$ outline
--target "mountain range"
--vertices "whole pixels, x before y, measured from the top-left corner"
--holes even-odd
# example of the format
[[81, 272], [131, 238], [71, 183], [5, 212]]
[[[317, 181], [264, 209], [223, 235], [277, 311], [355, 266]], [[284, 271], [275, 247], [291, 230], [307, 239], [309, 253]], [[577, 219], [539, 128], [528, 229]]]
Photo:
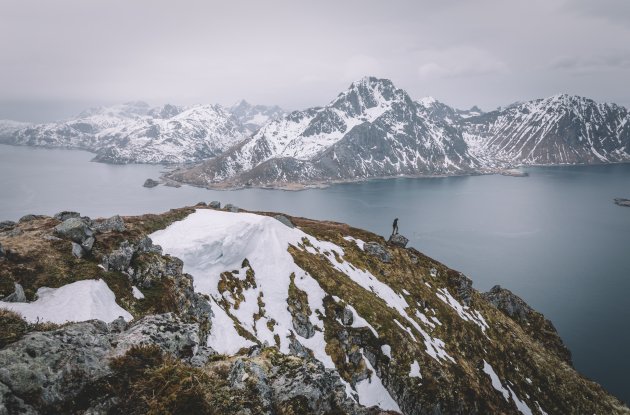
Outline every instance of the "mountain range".
[[175, 106], [150, 107], [140, 102], [89, 110], [70, 120], [55, 123], [28, 125], [12, 122], [0, 122], [0, 143], [86, 149], [96, 153], [95, 160], [112, 163], [139, 163], [188, 164], [166, 175], [171, 180], [202, 186], [227, 188], [250, 186], [289, 187], [384, 177], [477, 174], [530, 165], [588, 164], [630, 162], [630, 116], [627, 109], [615, 104], [599, 103], [583, 97], [564, 95], [517, 103], [488, 112], [478, 109], [458, 110], [430, 97], [415, 100], [387, 79], [366, 77], [354, 82], [325, 106], [287, 112], [276, 106], [253, 105], [242, 101], [228, 108], [217, 105]]
[[168, 104], [160, 107], [151, 107], [143, 102], [133, 102], [107, 107], [98, 107], [87, 110], [70, 120], [41, 124], [29, 124], [10, 122], [0, 122], [0, 142], [17, 145], [27, 145], [56, 148], [75, 148], [96, 152], [95, 161], [119, 164], [130, 163], [144, 163], [169, 164], [195, 162], [216, 156], [244, 139], [264, 123], [283, 113], [279, 107], [254, 106], [244, 101], [230, 108], [225, 108], [219, 105], [209, 105], [177, 106]]

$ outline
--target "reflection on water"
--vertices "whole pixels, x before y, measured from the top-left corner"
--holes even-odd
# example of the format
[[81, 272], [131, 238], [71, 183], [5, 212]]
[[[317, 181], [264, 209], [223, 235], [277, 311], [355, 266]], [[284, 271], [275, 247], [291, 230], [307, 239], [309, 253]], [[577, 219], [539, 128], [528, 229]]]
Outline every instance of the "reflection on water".
[[142, 165], [114, 166], [88, 162], [93, 156], [85, 152], [0, 146], [0, 220], [17, 219], [27, 213], [53, 214], [62, 210], [77, 210], [92, 217], [158, 212], [203, 201], [218, 200], [252, 210], [282, 211], [293, 215], [344, 222], [385, 235], [390, 232], [392, 219], [398, 216], [401, 233], [409, 237], [411, 245], [471, 277], [478, 289], [487, 290], [496, 283], [511, 289], [552, 320], [573, 353], [575, 366], [583, 373], [623, 399], [630, 402], [630, 392], [626, 380], [630, 367], [626, 352], [630, 336], [630, 307], [626, 299], [630, 288], [630, 209], [612, 204], [613, 197], [630, 197], [630, 165], [578, 167], [531, 168], [529, 177], [480, 176], [427, 179], [396, 179], [337, 185], [329, 188], [295, 192], [250, 189], [230, 192], [213, 191], [185, 186], [178, 189], [161, 186], [151, 189], [142, 188], [144, 179], [159, 176], [160, 167]]

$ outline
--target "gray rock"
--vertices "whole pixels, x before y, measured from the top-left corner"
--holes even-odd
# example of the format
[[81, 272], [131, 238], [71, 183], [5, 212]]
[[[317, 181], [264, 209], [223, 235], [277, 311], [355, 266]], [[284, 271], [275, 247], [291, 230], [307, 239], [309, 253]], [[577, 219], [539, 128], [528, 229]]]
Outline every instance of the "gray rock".
[[24, 223], [32, 221], [38, 219], [46, 217], [42, 215], [27, 214], [27, 215], [21, 217], [18, 222], [20, 223]]
[[369, 254], [376, 257], [383, 262], [387, 263], [391, 262], [391, 256], [385, 247], [376, 242], [365, 242], [364, 245], [364, 251]]
[[208, 206], [215, 209], [220, 209], [221, 207], [221, 203], [218, 201], [211, 201]]
[[503, 288], [499, 285], [494, 285], [489, 292], [481, 294], [482, 296], [494, 306], [505, 313], [512, 318], [527, 323], [529, 315], [530, 317], [535, 311], [523, 300], [509, 290]]
[[211, 357], [217, 354], [217, 352], [211, 348], [207, 346], [200, 346], [197, 351], [195, 355], [188, 360], [190, 364], [195, 367], [203, 367], [208, 361]]
[[72, 246], [72, 255], [80, 259], [84, 257], [86, 253], [82, 246], [81, 245], [74, 242], [71, 242]]
[[224, 210], [226, 210], [230, 212], [236, 213], [240, 210], [239, 209], [236, 205], [230, 204], [226, 204], [224, 208]]
[[290, 220], [290, 219], [283, 215], [277, 215], [273, 217], [277, 220], [290, 228], [295, 228], [295, 226]]
[[2, 244], [0, 244], [0, 258], [4, 257], [6, 254], [6, 253], [3, 247], [2, 248]]
[[81, 244], [81, 247], [87, 252], [91, 252], [92, 249], [95, 242], [95, 238], [93, 236], [88, 238]]
[[72, 241], [80, 244], [87, 240], [88, 238], [93, 236], [93, 231], [83, 219], [73, 217], [66, 220], [54, 228], [54, 233], [59, 237], [72, 240]]
[[407, 244], [409, 241], [406, 237], [400, 234], [392, 234], [389, 239], [388, 242], [389, 244], [401, 247], [401, 248], [405, 248]]
[[122, 232], [126, 229], [124, 221], [118, 214], [114, 216], [101, 221], [94, 224], [94, 229], [99, 232], [109, 232], [111, 231]]
[[14, 283], [14, 292], [2, 299], [0, 301], [9, 302], [26, 302], [27, 300], [22, 286], [18, 283]]
[[456, 291], [457, 295], [464, 305], [470, 306], [471, 302], [473, 289], [472, 286], [472, 280], [460, 272], [449, 272], [447, 275], [447, 283], [453, 287]]
[[64, 221], [70, 218], [80, 218], [80, 213], [72, 211], [63, 211], [55, 214], [54, 217], [56, 219], [63, 222]]
[[150, 237], [146, 236], [139, 241], [138, 240], [137, 247], [137, 251], [139, 252], [143, 252], [156, 253], [161, 255], [162, 253], [162, 247], [158, 245], [154, 245], [153, 242]]
[[0, 224], [0, 231], [3, 231], [11, 229], [16, 225], [16, 222], [12, 221], [1, 221]]
[[134, 253], [134, 247], [126, 240], [121, 243], [120, 248], [107, 255], [104, 256], [102, 262], [103, 267], [108, 271], [112, 270], [122, 272], [126, 272], [130, 266]]
[[200, 344], [199, 327], [197, 324], [187, 323], [183, 322], [178, 316], [173, 313], [166, 313], [166, 314], [146, 316], [134, 324], [128, 329], [117, 337], [116, 355], [123, 354], [133, 346], [138, 345], [149, 345], [153, 344], [157, 345], [164, 351], [178, 358], [191, 358], [195, 355]]
[[[110, 324], [95, 320], [86, 322], [69, 324], [57, 330], [29, 333], [20, 340], [7, 346], [0, 351], [0, 415], [3, 407], [18, 408], [31, 408], [22, 401], [20, 397], [38, 397], [25, 403], [36, 406], [31, 412], [19, 410], [3, 412], [8, 414], [15, 413], [58, 413], [58, 406], [64, 402], [72, 405], [72, 400], [79, 395], [84, 387], [111, 374], [109, 363], [111, 358], [122, 355], [133, 345], [153, 344], [176, 357], [184, 357], [188, 359], [194, 357], [199, 345], [198, 325], [185, 323], [172, 313], [148, 316], [127, 326], [124, 321], [116, 320]], [[202, 353], [209, 355], [213, 352], [205, 348]]]
[[204, 207], [208, 205], [204, 202], [199, 202], [194, 206], [204, 206]]
[[151, 188], [155, 187], [159, 185], [159, 182], [150, 178], [144, 182], [143, 186], [147, 188]]
[[342, 312], [341, 315], [341, 320], [343, 324], [347, 326], [351, 326], [353, 323], [354, 318], [353, 316], [353, 312], [347, 307], [345, 307]]

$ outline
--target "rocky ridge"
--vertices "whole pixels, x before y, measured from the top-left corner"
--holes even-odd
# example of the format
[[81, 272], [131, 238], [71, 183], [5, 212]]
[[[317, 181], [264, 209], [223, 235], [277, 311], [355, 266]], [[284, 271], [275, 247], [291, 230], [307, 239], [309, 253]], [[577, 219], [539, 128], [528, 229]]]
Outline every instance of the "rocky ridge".
[[[86, 411], [90, 413], [322, 413], [375, 414], [387, 410], [410, 414], [461, 413], [630, 413], [624, 405], [572, 369], [569, 353], [550, 322], [510, 291], [495, 286], [488, 294], [475, 291], [469, 278], [409, 247], [401, 237], [387, 241], [377, 235], [342, 224], [277, 215], [248, 213], [212, 202], [214, 209], [202, 204], [157, 215], [92, 220], [73, 212], [61, 212], [55, 218], [31, 215], [0, 230], [0, 327], [0, 413], [38, 413]], [[23, 300], [33, 302], [41, 287], [64, 287], [79, 280], [103, 279], [115, 295], [116, 302], [132, 315], [133, 320], [89, 321], [59, 325], [41, 321], [27, 322], [8, 310], [7, 297], [23, 289]], [[80, 259], [72, 255], [72, 242], [93, 236], [93, 248]], [[275, 263], [271, 274], [265, 265], [272, 253]], [[184, 253], [173, 257], [179, 246]]]

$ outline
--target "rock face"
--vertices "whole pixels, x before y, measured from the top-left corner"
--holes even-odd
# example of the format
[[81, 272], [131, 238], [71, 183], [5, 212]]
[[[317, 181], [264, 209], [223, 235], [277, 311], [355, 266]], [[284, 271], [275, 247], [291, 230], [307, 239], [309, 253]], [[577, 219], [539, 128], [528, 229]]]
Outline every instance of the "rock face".
[[[54, 331], [29, 333], [23, 339], [0, 350], [0, 394], [3, 386], [8, 388], [0, 398], [0, 408], [4, 406], [10, 408], [14, 405], [31, 406], [31, 410], [58, 410], [78, 395], [85, 387], [110, 374], [109, 362], [111, 358], [123, 354], [133, 346], [149, 343], [174, 356], [182, 358], [190, 358], [194, 356], [199, 345], [199, 327], [192, 324], [186, 324], [172, 314], [147, 317], [132, 324], [127, 328], [120, 331], [120, 321], [109, 325], [97, 320], [69, 325]], [[37, 402], [27, 398], [34, 394], [40, 397]]]
[[531, 308], [524, 300], [514, 294], [509, 290], [503, 288], [499, 285], [495, 285], [489, 292], [481, 294], [483, 297], [496, 307], [518, 323], [528, 333], [558, 355], [561, 359], [571, 364], [571, 354], [568, 348], [564, 344], [553, 324], [540, 313]]
[[467, 142], [473, 153], [497, 165], [504, 163], [511, 165], [594, 164], [613, 162], [628, 161], [630, 154], [630, 128], [628, 124], [628, 109], [612, 104], [602, 104], [586, 98], [563, 94], [518, 104], [463, 120], [461, 124]]

